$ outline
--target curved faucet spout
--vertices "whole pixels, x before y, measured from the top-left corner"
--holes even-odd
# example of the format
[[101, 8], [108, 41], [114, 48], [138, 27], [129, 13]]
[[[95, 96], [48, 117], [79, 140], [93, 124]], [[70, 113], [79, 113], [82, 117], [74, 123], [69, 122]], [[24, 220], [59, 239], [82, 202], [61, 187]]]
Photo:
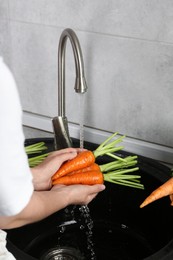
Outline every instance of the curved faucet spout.
[[83, 93], [87, 91], [87, 86], [84, 74], [84, 66], [82, 53], [79, 41], [75, 33], [72, 29], [68, 28], [62, 32], [59, 42], [58, 53], [58, 117], [53, 118], [52, 122], [53, 122], [54, 133], [55, 137], [55, 147], [56, 149], [60, 149], [73, 146], [69, 135], [68, 126], [68, 122], [66, 117], [65, 108], [65, 58], [66, 44], [68, 37], [71, 43], [75, 61], [76, 75], [75, 84], [74, 88], [77, 93]]
[[82, 93], [86, 92], [87, 88], [86, 82], [84, 74], [84, 66], [82, 53], [79, 41], [75, 33], [72, 29], [67, 28], [62, 32], [59, 43], [58, 54], [58, 112], [59, 116], [65, 116], [65, 57], [66, 43], [68, 38], [69, 38], [71, 43], [74, 55], [75, 62], [76, 74], [75, 84], [74, 88], [77, 93]]

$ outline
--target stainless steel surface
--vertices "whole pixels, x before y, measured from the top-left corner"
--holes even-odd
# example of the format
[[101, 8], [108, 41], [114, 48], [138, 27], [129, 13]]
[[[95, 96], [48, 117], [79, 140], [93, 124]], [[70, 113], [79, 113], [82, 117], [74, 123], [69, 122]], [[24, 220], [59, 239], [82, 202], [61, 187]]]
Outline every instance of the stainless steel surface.
[[67, 118], [66, 117], [62, 117], [58, 116], [60, 117], [54, 117], [52, 121], [53, 125], [54, 133], [55, 144], [55, 148], [56, 150], [61, 149], [68, 147], [72, 147], [72, 143], [69, 134]]
[[60, 149], [72, 146], [72, 144], [70, 138], [68, 129], [68, 125], [65, 110], [65, 55], [66, 45], [67, 39], [69, 39], [71, 43], [75, 61], [76, 75], [75, 83], [75, 87], [74, 88], [77, 93], [82, 93], [86, 92], [87, 88], [87, 86], [84, 74], [84, 66], [82, 53], [80, 45], [78, 38], [73, 30], [69, 28], [66, 28], [62, 33], [59, 41], [58, 54], [58, 117], [53, 118], [52, 122], [54, 131], [56, 149]]
[[67, 28], [62, 32], [59, 43], [58, 54], [58, 110], [59, 116], [65, 116], [65, 56], [66, 44], [68, 37], [71, 43], [74, 55], [76, 71], [76, 75], [75, 86], [74, 88], [77, 93], [82, 93], [86, 92], [87, 88], [86, 81], [84, 75], [84, 66], [82, 53], [79, 41], [75, 33], [72, 29]]

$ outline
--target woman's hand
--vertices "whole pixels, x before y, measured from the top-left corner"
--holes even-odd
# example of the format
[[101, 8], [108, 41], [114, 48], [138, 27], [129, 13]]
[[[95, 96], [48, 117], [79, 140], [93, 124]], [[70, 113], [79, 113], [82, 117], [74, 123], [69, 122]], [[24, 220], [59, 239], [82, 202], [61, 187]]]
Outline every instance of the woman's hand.
[[171, 194], [170, 197], [171, 202], [171, 206], [173, 206], [173, 194]]
[[53, 175], [60, 167], [65, 161], [73, 159], [77, 154], [80, 150], [81, 149], [73, 148], [68, 148], [52, 152], [42, 163], [35, 167], [31, 168], [31, 170], [33, 177], [33, 182], [34, 188], [36, 191], [45, 190], [49, 190], [52, 186], [51, 178]]
[[53, 186], [51, 190], [57, 192], [65, 192], [66, 195], [63, 196], [67, 198], [67, 205], [73, 205], [71, 204], [78, 205], [86, 205], [90, 203], [97, 195], [97, 194], [105, 189], [105, 185], [100, 184], [92, 185], [81, 185], [77, 184], [75, 185], [71, 185], [67, 186], [63, 185], [57, 185]]
[[97, 194], [105, 189], [106, 186], [99, 184], [90, 186], [88, 185], [74, 185], [68, 186], [60, 185], [56, 185], [48, 191], [34, 191], [32, 196], [29, 202], [23, 210], [16, 215], [12, 216], [0, 216], [0, 228], [5, 229], [14, 228], [39, 221], [64, 208], [69, 205], [87, 205], [95, 198]]

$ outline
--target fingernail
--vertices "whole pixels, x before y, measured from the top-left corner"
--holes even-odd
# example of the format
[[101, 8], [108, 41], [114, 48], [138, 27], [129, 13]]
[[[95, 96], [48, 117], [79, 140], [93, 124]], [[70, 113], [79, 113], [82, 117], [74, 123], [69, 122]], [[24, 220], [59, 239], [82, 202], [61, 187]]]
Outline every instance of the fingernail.
[[105, 185], [100, 185], [100, 187], [101, 191], [105, 190], [106, 186], [105, 188]]

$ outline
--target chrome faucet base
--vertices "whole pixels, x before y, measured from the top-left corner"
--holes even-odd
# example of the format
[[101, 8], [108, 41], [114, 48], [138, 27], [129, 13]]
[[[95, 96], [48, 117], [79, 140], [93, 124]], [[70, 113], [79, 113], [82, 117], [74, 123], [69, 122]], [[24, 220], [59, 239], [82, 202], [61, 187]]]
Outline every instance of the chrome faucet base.
[[54, 129], [54, 134], [55, 150], [63, 149], [68, 147], [72, 147], [72, 142], [70, 136], [69, 138], [68, 122], [66, 117], [65, 117], [57, 116], [59, 117], [55, 117], [52, 119], [53, 131]]

